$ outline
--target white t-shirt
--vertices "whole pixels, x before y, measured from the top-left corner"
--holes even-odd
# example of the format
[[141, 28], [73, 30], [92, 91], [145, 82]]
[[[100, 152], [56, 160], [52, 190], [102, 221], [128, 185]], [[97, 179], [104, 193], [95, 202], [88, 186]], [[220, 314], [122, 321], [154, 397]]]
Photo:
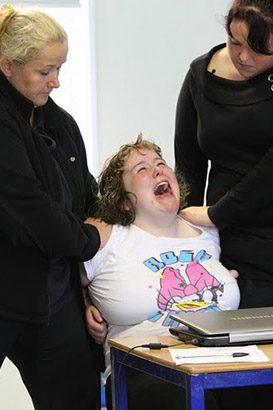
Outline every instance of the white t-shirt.
[[[178, 326], [177, 322], [172, 321], [169, 316], [173, 313], [184, 314], [195, 310], [228, 309], [238, 309], [240, 296], [237, 282], [219, 261], [220, 253], [218, 230], [214, 228], [197, 227], [201, 233], [198, 237], [185, 238], [155, 237], [133, 224], [126, 227], [117, 225], [113, 226], [112, 234], [106, 245], [90, 260], [84, 263], [88, 279], [91, 281], [89, 288], [90, 295], [94, 305], [98, 308], [109, 325], [107, 339], [117, 335], [124, 337], [147, 335], [147, 343], [151, 342], [150, 336], [169, 334], [169, 326]], [[109, 349], [106, 342], [105, 347], [107, 376], [110, 370]], [[210, 306], [203, 306], [205, 301]]]

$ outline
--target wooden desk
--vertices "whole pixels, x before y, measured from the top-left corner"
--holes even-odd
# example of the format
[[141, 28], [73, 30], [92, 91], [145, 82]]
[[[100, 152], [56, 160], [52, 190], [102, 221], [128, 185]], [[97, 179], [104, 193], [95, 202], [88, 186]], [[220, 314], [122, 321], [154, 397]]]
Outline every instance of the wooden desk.
[[[160, 336], [147, 341], [147, 338], [123, 338], [111, 339], [109, 343], [111, 347], [113, 410], [127, 410], [127, 392], [125, 372], [126, 367], [134, 368], [162, 379], [183, 387], [186, 389], [186, 410], [204, 410], [204, 393], [205, 389], [210, 389], [256, 385], [269, 384], [273, 384], [273, 345], [261, 345], [259, 346], [270, 359], [270, 362], [256, 363], [243, 363], [203, 364], [191, 364], [176, 366], [172, 359], [168, 349], [154, 350], [150, 350], [147, 348], [138, 348], [130, 352], [129, 351], [132, 347], [152, 342], [171, 345], [179, 342], [176, 338], [166, 336], [165, 337]], [[194, 347], [190, 345], [180, 345], [173, 348], [176, 349]]]

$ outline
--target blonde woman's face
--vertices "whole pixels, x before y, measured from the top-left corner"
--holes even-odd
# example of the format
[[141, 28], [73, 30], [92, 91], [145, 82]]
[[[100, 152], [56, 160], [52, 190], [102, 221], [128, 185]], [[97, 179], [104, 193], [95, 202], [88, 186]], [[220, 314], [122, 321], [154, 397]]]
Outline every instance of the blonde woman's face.
[[124, 189], [131, 194], [131, 199], [135, 207], [136, 215], [136, 220], [139, 218], [149, 218], [152, 216], [166, 213], [177, 213], [179, 207], [180, 195], [179, 188], [175, 174], [162, 158], [153, 150], [145, 149], [140, 149], [131, 152], [124, 162], [124, 170], [123, 177]]
[[45, 105], [52, 90], [59, 87], [59, 76], [60, 70], [67, 57], [68, 48], [67, 41], [63, 43], [54, 43], [47, 46], [42, 50], [39, 53], [35, 60], [20, 66], [11, 65], [11, 72], [8, 79], [17, 90], [27, 98], [33, 102], [35, 107], [41, 106]]

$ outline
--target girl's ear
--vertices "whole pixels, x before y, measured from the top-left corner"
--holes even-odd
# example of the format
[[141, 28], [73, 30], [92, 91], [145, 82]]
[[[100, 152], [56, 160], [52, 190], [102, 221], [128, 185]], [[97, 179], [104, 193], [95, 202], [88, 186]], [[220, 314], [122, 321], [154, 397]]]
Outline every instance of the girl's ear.
[[129, 211], [130, 209], [129, 205], [127, 200], [126, 200], [123, 206], [125, 211]]
[[0, 68], [4, 75], [8, 78], [10, 78], [12, 74], [12, 64], [8, 58], [7, 57], [4, 57], [0, 58]]

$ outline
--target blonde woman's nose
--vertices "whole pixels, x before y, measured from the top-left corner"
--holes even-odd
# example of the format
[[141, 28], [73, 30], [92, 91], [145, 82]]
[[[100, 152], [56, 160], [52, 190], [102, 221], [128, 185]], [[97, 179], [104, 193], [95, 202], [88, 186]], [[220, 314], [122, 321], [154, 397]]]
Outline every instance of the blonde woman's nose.
[[59, 79], [59, 75], [57, 74], [55, 75], [51, 78], [49, 82], [49, 86], [55, 88], [59, 88], [60, 84]]

